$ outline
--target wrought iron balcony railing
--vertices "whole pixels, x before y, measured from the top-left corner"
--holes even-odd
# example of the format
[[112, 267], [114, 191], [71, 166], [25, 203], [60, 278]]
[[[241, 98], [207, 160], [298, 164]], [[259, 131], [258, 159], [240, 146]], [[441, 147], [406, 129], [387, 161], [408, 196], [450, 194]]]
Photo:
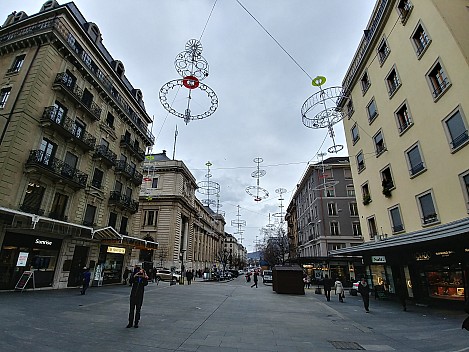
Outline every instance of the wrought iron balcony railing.
[[64, 136], [74, 141], [86, 150], [93, 150], [95, 146], [96, 142], [96, 138], [86, 131], [78, 128], [74, 121], [67, 117], [65, 113], [61, 113], [55, 105], [50, 107], [46, 107], [43, 114], [42, 119], [43, 122], [50, 122], [52, 127], [59, 132]]
[[23, 211], [28, 213], [35, 214], [41, 216], [45, 215], [44, 214], [44, 210], [39, 208], [39, 207], [29, 205], [25, 204], [21, 204], [19, 208]]
[[62, 88], [65, 91], [71, 96], [81, 105], [86, 109], [94, 120], [99, 121], [102, 111], [102, 109], [94, 102], [85, 98], [83, 90], [75, 84], [71, 84], [69, 80], [69, 75], [63, 72], [63, 73], [58, 73], [54, 82], [54, 86]]
[[142, 183], [143, 179], [143, 175], [137, 171], [135, 167], [123, 160], [118, 160], [116, 163], [115, 169], [116, 173], [121, 173], [127, 178], [133, 182], [134, 184], [139, 185]]
[[145, 151], [138, 147], [135, 142], [136, 141], [132, 140], [124, 135], [123, 136], [122, 134], [120, 143], [121, 147], [127, 148], [137, 159], [137, 160], [142, 161], [145, 159]]
[[72, 186], [78, 188], [85, 188], [88, 176], [88, 175], [82, 172], [60, 160], [50, 155], [45, 153], [41, 150], [31, 150], [29, 157], [26, 163], [26, 166], [38, 166], [43, 170], [49, 173], [50, 175], [63, 180], [70, 184]]
[[117, 155], [113, 152], [105, 145], [100, 145], [96, 147], [95, 152], [93, 156], [94, 159], [100, 159], [109, 166], [114, 166], [116, 165]]
[[139, 203], [134, 201], [128, 196], [119, 191], [114, 191], [110, 192], [109, 204], [111, 204], [115, 205], [132, 213], [136, 213], [137, 212]]

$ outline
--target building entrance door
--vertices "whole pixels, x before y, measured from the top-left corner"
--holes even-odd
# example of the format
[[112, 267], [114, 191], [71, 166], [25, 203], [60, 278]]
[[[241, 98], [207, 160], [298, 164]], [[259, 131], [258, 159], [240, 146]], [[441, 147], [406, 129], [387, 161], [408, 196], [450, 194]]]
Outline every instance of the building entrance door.
[[72, 261], [70, 271], [68, 282], [68, 287], [74, 287], [82, 285], [82, 277], [83, 269], [86, 265], [89, 251], [89, 247], [81, 246], [76, 246], [74, 252]]

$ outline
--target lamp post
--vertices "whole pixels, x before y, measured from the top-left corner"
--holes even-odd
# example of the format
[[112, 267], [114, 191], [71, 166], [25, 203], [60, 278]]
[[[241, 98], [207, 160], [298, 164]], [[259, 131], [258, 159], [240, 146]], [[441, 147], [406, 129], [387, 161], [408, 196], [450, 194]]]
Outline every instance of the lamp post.
[[185, 249], [181, 249], [180, 251], [181, 267], [181, 273], [179, 285], [184, 285], [185, 268], [184, 267], [184, 254], [186, 250]]

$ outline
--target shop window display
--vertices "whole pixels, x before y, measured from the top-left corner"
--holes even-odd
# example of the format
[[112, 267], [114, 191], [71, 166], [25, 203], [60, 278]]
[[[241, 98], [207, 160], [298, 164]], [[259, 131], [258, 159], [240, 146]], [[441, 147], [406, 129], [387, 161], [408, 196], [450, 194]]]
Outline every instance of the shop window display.
[[431, 272], [427, 272], [426, 275], [428, 283], [429, 295], [430, 297], [446, 299], [460, 300], [464, 300], [464, 294], [463, 275], [462, 271], [435, 271]]

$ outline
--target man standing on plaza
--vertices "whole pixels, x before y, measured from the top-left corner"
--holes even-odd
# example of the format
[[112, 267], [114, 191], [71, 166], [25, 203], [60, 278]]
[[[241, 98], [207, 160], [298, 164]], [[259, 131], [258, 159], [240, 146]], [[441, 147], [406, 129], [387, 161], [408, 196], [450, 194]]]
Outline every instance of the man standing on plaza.
[[130, 303], [129, 322], [126, 327], [130, 329], [133, 325], [135, 329], [138, 328], [140, 317], [141, 308], [143, 303], [144, 291], [144, 287], [148, 285], [148, 276], [143, 268], [136, 267], [137, 271], [131, 276], [130, 280], [132, 287], [130, 297]]
[[327, 301], [330, 301], [330, 297], [332, 286], [332, 281], [328, 276], [327, 274], [326, 274], [323, 281], [324, 289], [325, 294]]
[[370, 288], [364, 276], [362, 278], [358, 286], [358, 291], [361, 295], [364, 303], [364, 306], [366, 313], [369, 313], [369, 296]]

